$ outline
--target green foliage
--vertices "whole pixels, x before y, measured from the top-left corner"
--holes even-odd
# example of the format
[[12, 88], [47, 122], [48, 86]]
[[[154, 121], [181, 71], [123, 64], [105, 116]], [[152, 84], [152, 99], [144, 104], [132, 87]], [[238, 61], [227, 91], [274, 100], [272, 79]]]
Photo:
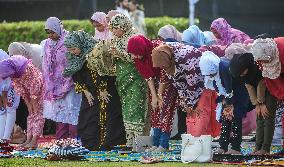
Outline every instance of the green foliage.
[[[0, 24], [0, 48], [7, 51], [8, 45], [12, 42], [17, 41], [21, 42], [23, 41], [31, 43], [40, 43], [43, 39], [48, 38], [44, 30], [44, 21], [31, 21], [33, 22], [23, 21], [25, 22], [3, 23]], [[146, 18], [145, 20], [147, 28], [149, 38], [156, 38], [159, 28], [167, 24], [171, 24], [181, 31], [188, 27], [188, 18], [181, 18], [161, 17], [157, 17], [155, 18]], [[88, 20], [65, 20], [63, 22], [65, 30], [71, 31], [84, 29], [87, 33], [94, 33], [94, 29]]]

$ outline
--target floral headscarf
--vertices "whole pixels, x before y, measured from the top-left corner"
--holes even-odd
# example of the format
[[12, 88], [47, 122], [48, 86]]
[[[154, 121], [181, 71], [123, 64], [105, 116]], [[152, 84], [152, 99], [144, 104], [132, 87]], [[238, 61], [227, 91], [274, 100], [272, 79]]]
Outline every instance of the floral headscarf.
[[130, 19], [126, 16], [122, 14], [118, 14], [114, 16], [111, 20], [109, 24], [109, 27], [112, 32], [113, 27], [114, 28], [120, 29], [126, 32], [133, 28], [133, 25]]
[[112, 30], [112, 28], [117, 28], [123, 30], [125, 33], [120, 37], [114, 36], [111, 41], [112, 48], [113, 47], [115, 47], [118, 53], [116, 54], [120, 55], [124, 55], [122, 56], [118, 56], [125, 61], [132, 62], [134, 62], [133, 61], [130, 54], [127, 51], [127, 47], [129, 38], [134, 35], [137, 34], [137, 30], [134, 28], [132, 23], [128, 17], [122, 14], [118, 14], [113, 17], [110, 22], [109, 25], [110, 30]]
[[262, 73], [263, 77], [266, 77], [271, 79], [275, 79], [279, 77], [281, 72], [281, 63], [279, 59], [279, 53], [276, 42], [271, 38], [269, 38], [263, 39], [259, 38], [255, 40], [252, 46], [252, 52], [255, 61], [268, 60], [270, 61], [267, 63], [261, 63], [262, 69], [263, 67]]
[[229, 45], [233, 43], [242, 43], [246, 40], [251, 38], [248, 35], [241, 31], [236, 29], [232, 28], [224, 18], [218, 18], [213, 21], [211, 25], [211, 29], [215, 29], [219, 34], [221, 38], [219, 39], [217, 39], [217, 44], [220, 45]]
[[64, 76], [70, 76], [72, 75], [81, 69], [84, 64], [86, 60], [86, 55], [91, 52], [96, 44], [96, 42], [92, 37], [92, 36], [87, 33], [83, 31], [73, 31], [66, 36], [64, 42], [65, 47], [70, 48], [79, 48], [81, 51], [79, 55], [74, 55], [69, 52], [66, 53], [68, 65], [65, 69], [63, 73]]

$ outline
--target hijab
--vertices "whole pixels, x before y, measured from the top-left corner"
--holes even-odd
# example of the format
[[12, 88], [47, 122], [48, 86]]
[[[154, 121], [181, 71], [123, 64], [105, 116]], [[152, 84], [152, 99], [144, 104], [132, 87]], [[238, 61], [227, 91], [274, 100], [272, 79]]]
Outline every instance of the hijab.
[[21, 55], [27, 58], [28, 59], [32, 59], [33, 64], [41, 71], [42, 71], [42, 56], [41, 54], [42, 50], [42, 46], [37, 44], [32, 44], [24, 42], [14, 42], [10, 44], [8, 48], [8, 51], [10, 55]]
[[169, 39], [173, 39], [178, 42], [181, 42], [182, 40], [182, 35], [174, 26], [170, 25], [166, 25], [162, 27], [161, 27], [158, 32], [158, 36], [159, 36], [166, 40]]
[[106, 14], [102, 12], [96, 12], [92, 15], [91, 20], [94, 21], [95, 21], [103, 25], [105, 28], [103, 32], [98, 31], [96, 28], [95, 33], [94, 39], [95, 38], [97, 40], [104, 40], [109, 39], [113, 36], [112, 35], [108, 29], [108, 24], [106, 18]]
[[159, 72], [159, 69], [157, 68], [153, 68], [152, 58], [151, 55], [153, 48], [154, 47], [152, 42], [144, 36], [142, 35], [136, 35], [134, 36], [133, 36], [129, 39], [127, 49], [129, 53], [136, 55], [142, 56], [142, 58], [140, 59], [135, 58], [134, 61], [137, 69], [143, 77], [147, 79], [151, 77], [157, 76]]
[[231, 60], [235, 54], [251, 53], [251, 49], [252, 45], [251, 44], [247, 44], [246, 46], [246, 44], [238, 43], [232, 43], [231, 45], [226, 48], [225, 53], [225, 57]]
[[239, 78], [242, 73], [247, 69], [248, 69], [248, 71], [246, 75], [242, 77], [241, 77], [244, 81], [246, 83], [252, 85], [256, 87], [259, 81], [263, 78], [262, 75], [262, 74], [258, 66], [254, 60], [252, 53], [240, 53], [234, 55], [230, 62], [230, 65], [229, 70], [233, 77], [238, 78]]
[[281, 63], [279, 59], [279, 53], [276, 42], [271, 38], [267, 38], [265, 39], [257, 38], [252, 45], [252, 53], [255, 61], [268, 60], [270, 61], [267, 63], [261, 63], [262, 69], [262, 73], [263, 77], [266, 77], [271, 79], [275, 79], [279, 77], [281, 72]]
[[0, 77], [1, 79], [5, 79], [9, 77], [13, 78], [17, 78], [21, 77], [24, 73], [26, 69], [29, 62], [30, 61], [26, 58], [20, 55], [15, 55], [5, 59], [0, 62]]
[[173, 49], [172, 51], [171, 47], [165, 44], [164, 45], [158, 46], [159, 47], [153, 49], [152, 53], [152, 57], [153, 65], [154, 67], [158, 67], [164, 69], [168, 74], [173, 73], [173, 72], [175, 69], [175, 63]]
[[80, 53], [79, 55], [74, 55], [68, 51], [66, 55], [67, 57], [68, 65], [64, 70], [63, 75], [66, 76], [71, 76], [82, 68], [86, 60], [86, 55], [92, 51], [96, 44], [96, 42], [92, 37], [92, 36], [87, 33], [83, 31], [73, 31], [66, 36], [64, 42], [65, 47], [70, 48], [79, 48], [81, 52]]
[[218, 32], [221, 37], [220, 39], [217, 39], [217, 44], [220, 45], [231, 45], [229, 44], [240, 42], [238, 43], [242, 43], [246, 40], [251, 38], [250, 37], [244, 33], [239, 30], [232, 28], [224, 18], [218, 18], [213, 21], [211, 25], [211, 30], [212, 28], [214, 29]]
[[204, 34], [199, 28], [198, 26], [194, 25], [191, 26], [182, 33], [182, 41], [186, 44], [192, 45], [193, 46], [197, 48], [198, 48], [203, 45], [208, 45], [207, 40]]

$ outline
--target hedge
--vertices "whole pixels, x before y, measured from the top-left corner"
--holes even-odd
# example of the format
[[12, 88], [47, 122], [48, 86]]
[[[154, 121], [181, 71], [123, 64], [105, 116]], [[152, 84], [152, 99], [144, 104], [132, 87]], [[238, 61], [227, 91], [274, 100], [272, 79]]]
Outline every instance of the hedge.
[[[27, 21], [23, 21], [25, 22], [3, 23], [0, 24], [0, 48], [7, 51], [8, 46], [11, 42], [18, 41], [23, 41], [31, 43], [40, 43], [43, 39], [48, 38], [44, 30], [44, 21], [33, 21], [29, 22]], [[181, 18], [161, 17], [157, 17], [155, 18], [146, 18], [145, 20], [147, 28], [149, 38], [156, 38], [159, 28], [167, 24], [171, 24], [175, 26], [179, 30], [181, 31], [187, 28], [189, 23], [187, 18]], [[87, 32], [94, 33], [94, 29], [88, 20], [64, 20], [63, 23], [65, 29], [70, 31], [83, 29]]]

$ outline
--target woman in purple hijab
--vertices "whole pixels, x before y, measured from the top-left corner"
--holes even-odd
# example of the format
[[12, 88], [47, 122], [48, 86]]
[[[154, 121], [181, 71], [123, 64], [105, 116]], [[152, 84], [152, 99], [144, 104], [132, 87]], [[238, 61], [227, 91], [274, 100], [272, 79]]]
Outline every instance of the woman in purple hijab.
[[48, 35], [48, 39], [43, 42], [44, 55], [43, 56], [43, 80], [45, 88], [44, 95], [43, 111], [44, 118], [51, 119], [57, 123], [56, 128], [56, 139], [69, 138], [77, 138], [77, 129], [78, 117], [80, 109], [81, 101], [81, 94], [76, 94], [74, 84], [71, 77], [64, 78], [62, 74], [63, 70], [66, 68], [67, 64], [66, 56], [65, 55], [67, 51], [66, 47], [64, 45], [64, 37], [69, 33], [63, 27], [62, 23], [57, 17], [51, 17], [46, 20], [45, 26], [45, 30]]
[[233, 43], [242, 43], [250, 38], [248, 35], [241, 31], [236, 29], [232, 28], [224, 18], [218, 18], [213, 21], [210, 28], [212, 32], [217, 39], [217, 45], [223, 45], [223, 46], [232, 44]]
[[4, 80], [10, 77], [12, 80], [13, 86], [16, 91], [24, 100], [27, 106], [29, 111], [29, 115], [27, 119], [27, 138], [25, 142], [20, 146], [27, 148], [33, 148], [37, 147], [37, 143], [38, 137], [43, 134], [43, 129], [45, 121], [43, 117], [43, 108], [42, 99], [44, 91], [43, 86], [42, 77], [42, 73], [33, 65], [31, 60], [29, 60], [22, 56], [16, 55], [1, 61], [0, 62], [0, 80]]

